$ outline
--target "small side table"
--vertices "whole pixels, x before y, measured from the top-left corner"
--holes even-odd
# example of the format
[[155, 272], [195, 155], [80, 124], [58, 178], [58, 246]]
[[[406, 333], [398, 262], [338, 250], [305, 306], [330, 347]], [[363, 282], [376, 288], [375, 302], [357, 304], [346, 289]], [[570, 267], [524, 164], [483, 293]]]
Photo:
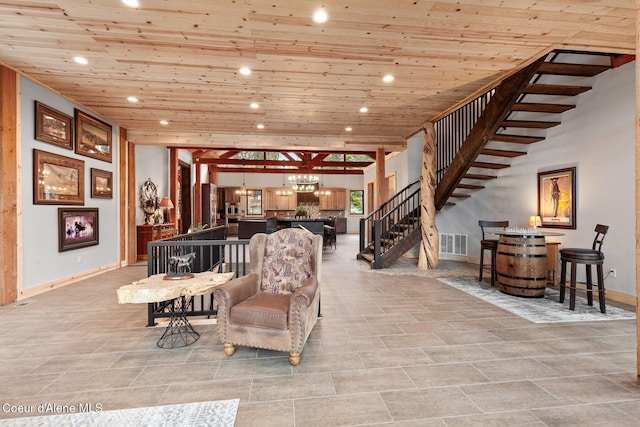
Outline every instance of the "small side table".
[[548, 279], [547, 283], [555, 286], [557, 283], [557, 276], [559, 257], [559, 248], [560, 242], [550, 242], [546, 242], [547, 251], [548, 273]]
[[121, 287], [117, 291], [119, 304], [132, 303], [154, 303], [165, 302], [170, 311], [170, 321], [163, 334], [157, 342], [157, 346], [161, 348], [173, 348], [184, 347], [197, 341], [200, 336], [187, 319], [187, 311], [192, 302], [194, 296], [210, 294], [218, 287], [231, 280], [235, 273], [222, 273], [205, 272], [194, 274], [193, 278], [181, 280], [165, 280], [165, 274], [157, 274]]

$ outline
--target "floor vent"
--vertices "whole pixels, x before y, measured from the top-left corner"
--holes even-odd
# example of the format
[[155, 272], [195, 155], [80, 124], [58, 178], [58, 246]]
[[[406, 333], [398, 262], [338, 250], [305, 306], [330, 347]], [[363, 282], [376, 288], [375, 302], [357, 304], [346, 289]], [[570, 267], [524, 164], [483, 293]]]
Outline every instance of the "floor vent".
[[444, 254], [461, 255], [467, 255], [467, 234], [461, 234], [439, 233], [440, 253]]

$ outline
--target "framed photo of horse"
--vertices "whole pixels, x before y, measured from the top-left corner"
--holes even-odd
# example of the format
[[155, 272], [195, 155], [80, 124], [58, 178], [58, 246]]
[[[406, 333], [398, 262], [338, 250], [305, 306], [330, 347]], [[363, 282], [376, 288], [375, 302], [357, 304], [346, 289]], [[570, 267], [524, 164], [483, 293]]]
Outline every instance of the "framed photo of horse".
[[98, 208], [76, 207], [78, 208], [58, 208], [58, 226], [59, 230], [58, 247], [59, 252], [71, 250], [99, 244], [99, 215]]
[[576, 229], [576, 167], [538, 172], [538, 214], [541, 219], [542, 227]]

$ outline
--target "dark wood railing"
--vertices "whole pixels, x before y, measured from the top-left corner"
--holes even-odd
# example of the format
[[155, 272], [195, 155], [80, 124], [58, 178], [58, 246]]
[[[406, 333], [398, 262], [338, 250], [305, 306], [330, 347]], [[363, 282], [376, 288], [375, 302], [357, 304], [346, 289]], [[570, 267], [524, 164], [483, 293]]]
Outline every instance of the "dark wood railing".
[[382, 268], [383, 258], [384, 254], [412, 232], [415, 228], [419, 226], [420, 206], [420, 189], [419, 187], [411, 193], [388, 212], [378, 219], [373, 220], [373, 233], [374, 257], [373, 268], [378, 269]]
[[378, 208], [365, 217], [360, 219], [360, 244], [359, 251], [361, 252], [366, 248], [373, 244], [376, 234], [374, 231], [374, 221], [379, 220], [384, 216], [396, 209], [411, 193], [415, 187], [420, 181], [418, 180], [406, 186], [385, 202]]

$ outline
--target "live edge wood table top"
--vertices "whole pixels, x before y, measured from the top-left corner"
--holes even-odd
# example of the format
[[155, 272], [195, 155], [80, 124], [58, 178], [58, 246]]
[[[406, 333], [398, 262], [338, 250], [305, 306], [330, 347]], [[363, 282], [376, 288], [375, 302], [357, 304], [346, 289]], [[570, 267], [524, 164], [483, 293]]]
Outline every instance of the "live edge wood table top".
[[132, 303], [151, 303], [172, 300], [183, 296], [188, 297], [212, 293], [216, 288], [230, 280], [234, 275], [234, 273], [222, 273], [205, 272], [194, 274], [194, 278], [179, 280], [164, 280], [165, 274], [157, 274], [121, 287], [117, 291], [119, 304]]

